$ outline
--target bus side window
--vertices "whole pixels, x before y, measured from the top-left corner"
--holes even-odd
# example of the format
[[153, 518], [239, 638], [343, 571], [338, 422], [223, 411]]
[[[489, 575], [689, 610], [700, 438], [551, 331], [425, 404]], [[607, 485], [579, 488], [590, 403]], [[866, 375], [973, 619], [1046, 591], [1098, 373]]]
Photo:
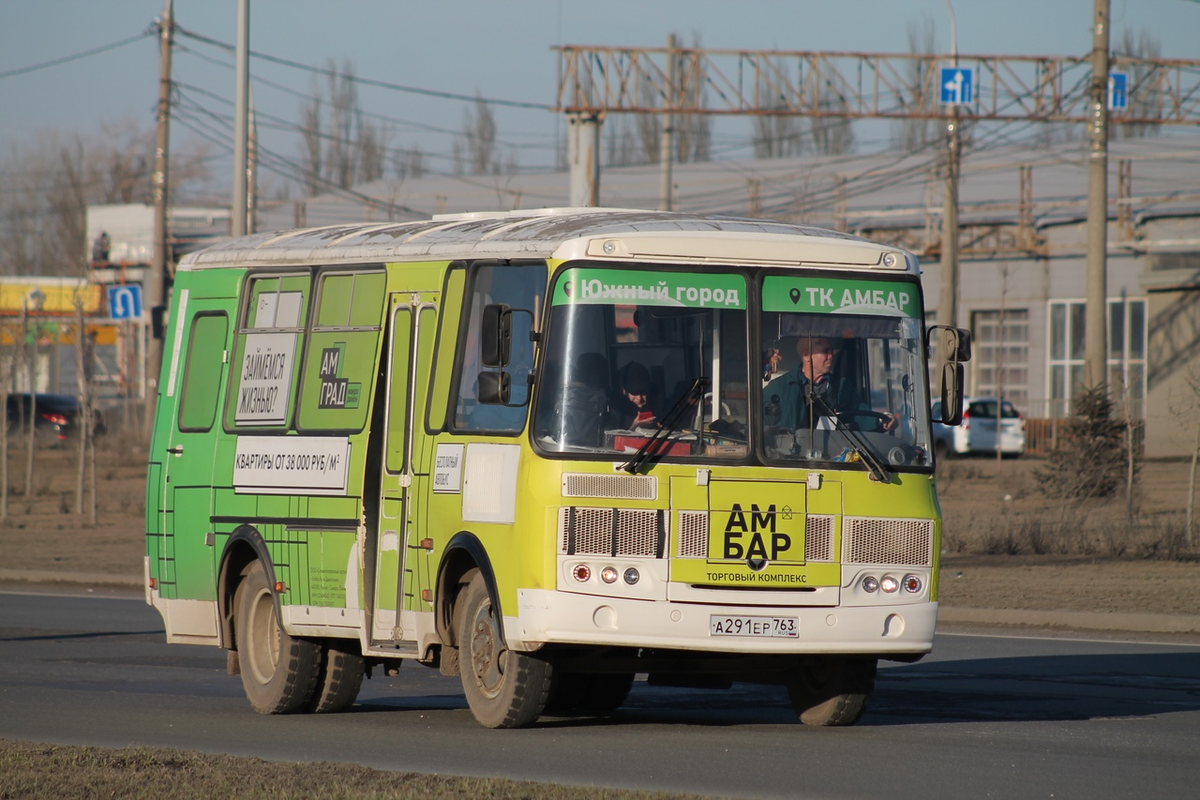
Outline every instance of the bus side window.
[[455, 370], [450, 368], [463, 307], [466, 271], [461, 262], [452, 265], [447, 275], [443, 295], [442, 312], [439, 322], [435, 356], [432, 360], [433, 378], [431, 382], [426, 424], [427, 433], [441, 432], [446, 426], [447, 409], [451, 395], [451, 381]]
[[280, 276], [266, 275], [252, 277], [248, 284], [236, 341], [224, 421], [227, 430], [254, 428], [286, 429], [291, 419], [299, 355], [303, 348], [311, 279], [308, 274]]
[[[515, 326], [510, 362], [505, 370], [511, 376], [511, 407], [480, 403], [477, 394], [479, 373], [484, 369], [481, 358], [480, 335], [484, 305], [503, 302], [515, 309], [526, 309], [532, 312], [539, 307], [545, 291], [546, 267], [541, 263], [515, 266], [488, 264], [478, 266], [472, 271], [466, 322], [466, 331], [460, 340], [456, 362], [456, 401], [453, 424], [456, 430], [515, 434], [524, 429], [528, 409], [529, 389], [528, 379], [533, 363], [533, 344], [529, 339], [527, 325]], [[528, 315], [513, 315], [527, 319]]]
[[319, 275], [315, 314], [302, 372], [297, 428], [301, 430], [342, 430], [354, 432], [362, 430], [366, 420], [370, 393], [375, 373], [385, 295], [385, 274], [381, 271], [363, 272], [331, 271]]
[[223, 357], [228, 329], [228, 317], [223, 313], [198, 314], [192, 324], [183, 376], [178, 423], [179, 430], [191, 432], [206, 432], [212, 428], [215, 421], [224, 361]]

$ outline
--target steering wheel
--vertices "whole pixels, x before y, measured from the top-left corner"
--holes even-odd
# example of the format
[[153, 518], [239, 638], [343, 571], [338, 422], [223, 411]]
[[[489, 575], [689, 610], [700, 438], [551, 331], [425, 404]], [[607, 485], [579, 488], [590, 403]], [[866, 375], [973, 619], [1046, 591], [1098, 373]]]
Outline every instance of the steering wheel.
[[872, 410], [861, 410], [855, 409], [835, 412], [839, 419], [852, 419], [856, 417], [866, 417], [873, 418], [879, 421], [880, 430], [886, 432], [888, 424], [895, 424], [897, 420], [893, 416], [885, 413]]

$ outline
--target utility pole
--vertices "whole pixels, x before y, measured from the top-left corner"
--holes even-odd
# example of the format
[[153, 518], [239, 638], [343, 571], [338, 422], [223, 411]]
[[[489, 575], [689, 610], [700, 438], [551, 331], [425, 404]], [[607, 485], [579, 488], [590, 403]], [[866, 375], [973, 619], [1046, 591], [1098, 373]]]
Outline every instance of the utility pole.
[[168, 300], [168, 268], [171, 261], [168, 237], [169, 133], [171, 83], [171, 62], [173, 38], [173, 0], [165, 0], [160, 29], [160, 87], [156, 118], [157, 123], [154, 172], [152, 178], [154, 209], [154, 222], [152, 263], [146, 279], [146, 293], [151, 315], [151, 334], [146, 345], [146, 366], [143, 396], [145, 407], [144, 429], [148, 439], [153, 423], [153, 407], [157, 394], [163, 356], [163, 340]]
[[676, 101], [676, 67], [677, 59], [675, 34], [669, 34], [667, 38], [666, 83], [664, 94], [664, 108], [660, 152], [660, 210], [673, 211], [672, 186], [672, 173], [674, 125], [673, 109]]
[[245, 235], [247, 231], [248, 205], [247, 201], [248, 183], [248, 140], [249, 70], [248, 66], [249, 16], [249, 0], [238, 0], [235, 85], [234, 160], [233, 193], [231, 219], [231, 236], [236, 237]]
[[[959, 115], [957, 104], [949, 104], [946, 114], [946, 127], [947, 143], [943, 198], [942, 235], [940, 259], [941, 291], [938, 323], [956, 327], [959, 272], [958, 186], [961, 156], [960, 149]], [[952, 66], [958, 68], [958, 60], [955, 19], [952, 6], [948, 0], [946, 3], [951, 25], [951, 50]]]
[[256, 232], [257, 220], [257, 181], [258, 147], [257, 126], [253, 103], [252, 88], [249, 97], [248, 124], [246, 208], [247, 208], [246, 225], [245, 233], [252, 234]]
[[573, 207], [594, 207], [599, 205], [600, 159], [600, 128], [604, 113], [580, 113], [568, 115], [568, 160], [570, 175], [568, 204]]
[[1085, 386], [1099, 388], [1107, 385], [1107, 279], [1106, 275], [1107, 217], [1108, 75], [1109, 22], [1110, 0], [1094, 0], [1092, 67], [1089, 102], [1088, 202], [1087, 211], [1087, 279], [1085, 321]]

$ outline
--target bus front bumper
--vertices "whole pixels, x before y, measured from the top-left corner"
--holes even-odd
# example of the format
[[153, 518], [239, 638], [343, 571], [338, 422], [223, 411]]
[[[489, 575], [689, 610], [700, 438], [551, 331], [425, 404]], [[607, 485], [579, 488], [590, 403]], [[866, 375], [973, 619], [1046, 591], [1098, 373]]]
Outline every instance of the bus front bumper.
[[[938, 604], [934, 602], [887, 606], [825, 607], [740, 606], [637, 600], [542, 590], [518, 590], [518, 617], [505, 617], [505, 635], [510, 648], [530, 651], [549, 643], [657, 648], [729, 653], [907, 655], [927, 653], [931, 650]], [[713, 619], [744, 618], [796, 620], [796, 637], [775, 636], [720, 635], [713, 632]]]

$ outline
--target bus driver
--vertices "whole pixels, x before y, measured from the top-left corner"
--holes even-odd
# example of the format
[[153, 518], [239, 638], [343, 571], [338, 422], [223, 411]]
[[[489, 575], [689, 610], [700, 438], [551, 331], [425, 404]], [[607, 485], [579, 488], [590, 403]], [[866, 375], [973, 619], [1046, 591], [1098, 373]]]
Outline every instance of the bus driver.
[[[798, 339], [797, 346], [801, 361], [799, 367], [772, 380], [764, 390], [764, 420], [767, 425], [793, 430], [817, 424], [808, 405], [810, 384], [817, 418], [829, 413], [845, 414], [853, 420], [855, 411], [870, 412], [870, 408], [860, 398], [856, 388], [846, 376], [835, 374], [834, 369], [839, 349], [831, 338], [822, 336], [806, 336]], [[898, 424], [895, 416], [870, 413], [871, 417], [879, 418], [876, 425], [885, 432], [891, 432]]]

